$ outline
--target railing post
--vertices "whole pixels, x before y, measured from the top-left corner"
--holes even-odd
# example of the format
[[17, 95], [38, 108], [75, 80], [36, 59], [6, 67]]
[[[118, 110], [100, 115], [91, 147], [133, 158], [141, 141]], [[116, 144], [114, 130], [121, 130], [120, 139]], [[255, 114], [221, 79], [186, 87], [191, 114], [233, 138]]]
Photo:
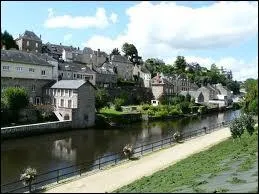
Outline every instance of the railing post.
[[57, 170], [57, 184], [59, 181], [59, 170]]
[[172, 140], [171, 136], [170, 139], [170, 145], [171, 147]]
[[152, 144], [152, 153], [153, 151], [153, 142]]
[[141, 146], [141, 154], [143, 157], [143, 143]]
[[98, 164], [100, 170], [100, 157], [99, 159], [99, 166]]
[[79, 170], [79, 174], [81, 177], [81, 167]]
[[115, 163], [116, 165], [116, 161], [117, 157], [115, 155]]
[[162, 141], [161, 148], [163, 148], [163, 138]]

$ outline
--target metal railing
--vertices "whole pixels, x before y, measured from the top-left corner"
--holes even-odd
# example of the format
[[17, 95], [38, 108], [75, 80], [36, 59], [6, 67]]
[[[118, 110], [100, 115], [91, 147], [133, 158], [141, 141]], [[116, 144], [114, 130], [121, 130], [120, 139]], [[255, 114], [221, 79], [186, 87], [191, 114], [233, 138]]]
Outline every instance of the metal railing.
[[[111, 165], [115, 165], [126, 160], [127, 160], [122, 151], [117, 153], [115, 153], [101, 157], [94, 161], [89, 162], [84, 162], [79, 164], [66, 167], [39, 174], [35, 178], [31, 185], [32, 190], [36, 192], [42, 189], [46, 186], [52, 184], [58, 184], [60, 181], [69, 179], [74, 178], [77, 176], [81, 176], [90, 172], [95, 172]], [[152, 152], [158, 150], [176, 143], [172, 135], [161, 140], [152, 142], [145, 144], [145, 142], [135, 146], [133, 149], [133, 157], [139, 156], [143, 156], [144, 154]], [[232, 120], [229, 120], [206, 127], [201, 128], [193, 131], [188, 131], [181, 133], [181, 140], [185, 140], [205, 134], [207, 134], [218, 129], [222, 127], [228, 126]], [[29, 192], [29, 185], [25, 187], [20, 179], [16, 181], [1, 185], [1, 193], [24, 192]]]

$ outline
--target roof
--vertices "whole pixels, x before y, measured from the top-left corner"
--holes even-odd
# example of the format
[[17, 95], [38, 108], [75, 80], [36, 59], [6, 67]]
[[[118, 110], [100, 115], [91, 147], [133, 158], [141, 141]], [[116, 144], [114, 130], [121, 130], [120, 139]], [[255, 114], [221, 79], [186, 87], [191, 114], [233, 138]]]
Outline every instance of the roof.
[[1, 61], [18, 62], [23, 63], [36, 65], [49, 66], [53, 66], [45, 60], [44, 60], [38, 56], [33, 53], [25, 52], [26, 51], [14, 50], [1, 50]]
[[172, 83], [168, 80], [165, 78], [161, 76], [158, 75], [152, 78], [152, 84], [171, 84], [169, 85], [174, 84]]
[[180, 94], [185, 96], [189, 93], [190, 96], [195, 98], [199, 97], [199, 95], [203, 92], [199, 91], [181, 91]]
[[61, 45], [52, 44], [48, 42], [49, 43], [47, 43], [42, 46], [46, 46], [51, 53], [55, 53], [62, 54], [63, 50], [64, 48], [64, 50], [72, 52], [72, 51], [76, 51], [78, 49], [71, 46], [67, 46]]
[[38, 41], [42, 41], [41, 40], [34, 32], [26, 30], [24, 33], [25, 34], [23, 34], [18, 38], [20, 39], [21, 38], [34, 40]]
[[111, 57], [111, 61], [124, 62], [131, 63], [127, 58], [127, 57], [119, 55], [112, 55]]
[[77, 89], [82, 86], [82, 85], [86, 83], [86, 81], [84, 80], [61, 80], [57, 82], [50, 88], [70, 89]]
[[58, 61], [46, 53], [33, 53], [36, 55], [40, 58], [46, 61], [56, 61], [56, 62]]
[[141, 66], [141, 70], [143, 73], [150, 74], [150, 73], [146, 67], [145, 66]]
[[81, 72], [90, 73], [94, 74], [95, 72], [87, 66], [84, 64], [72, 62], [59, 62], [58, 67], [59, 65], [59, 70], [68, 71], [72, 71]]

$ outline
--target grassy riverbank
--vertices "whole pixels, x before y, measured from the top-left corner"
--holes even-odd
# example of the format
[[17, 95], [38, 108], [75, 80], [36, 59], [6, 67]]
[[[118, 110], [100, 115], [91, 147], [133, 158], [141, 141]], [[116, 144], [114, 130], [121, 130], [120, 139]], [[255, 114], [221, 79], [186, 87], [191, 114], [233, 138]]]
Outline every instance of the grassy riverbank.
[[[257, 184], [258, 180], [258, 162], [257, 158], [258, 152], [258, 128], [255, 133], [251, 136], [246, 132], [242, 137], [240, 142], [237, 138], [235, 141], [231, 138], [205, 151], [198, 153], [175, 164], [148, 177], [145, 177], [115, 191], [116, 192], [196, 192], [225, 192], [230, 190], [234, 191], [243, 189], [247, 192], [253, 192], [258, 191]], [[254, 181], [254, 187], [250, 184]], [[251, 185], [245, 187], [248, 183]]]

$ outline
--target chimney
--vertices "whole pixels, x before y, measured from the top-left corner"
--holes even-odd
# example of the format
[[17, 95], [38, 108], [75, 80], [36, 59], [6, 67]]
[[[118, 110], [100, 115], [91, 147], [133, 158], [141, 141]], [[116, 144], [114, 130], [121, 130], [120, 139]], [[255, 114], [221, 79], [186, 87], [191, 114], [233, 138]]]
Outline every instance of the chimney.
[[79, 51], [79, 46], [78, 49]]
[[40, 34], [40, 38], [41, 40], [41, 36]]
[[60, 45], [62, 45], [61, 42]]

